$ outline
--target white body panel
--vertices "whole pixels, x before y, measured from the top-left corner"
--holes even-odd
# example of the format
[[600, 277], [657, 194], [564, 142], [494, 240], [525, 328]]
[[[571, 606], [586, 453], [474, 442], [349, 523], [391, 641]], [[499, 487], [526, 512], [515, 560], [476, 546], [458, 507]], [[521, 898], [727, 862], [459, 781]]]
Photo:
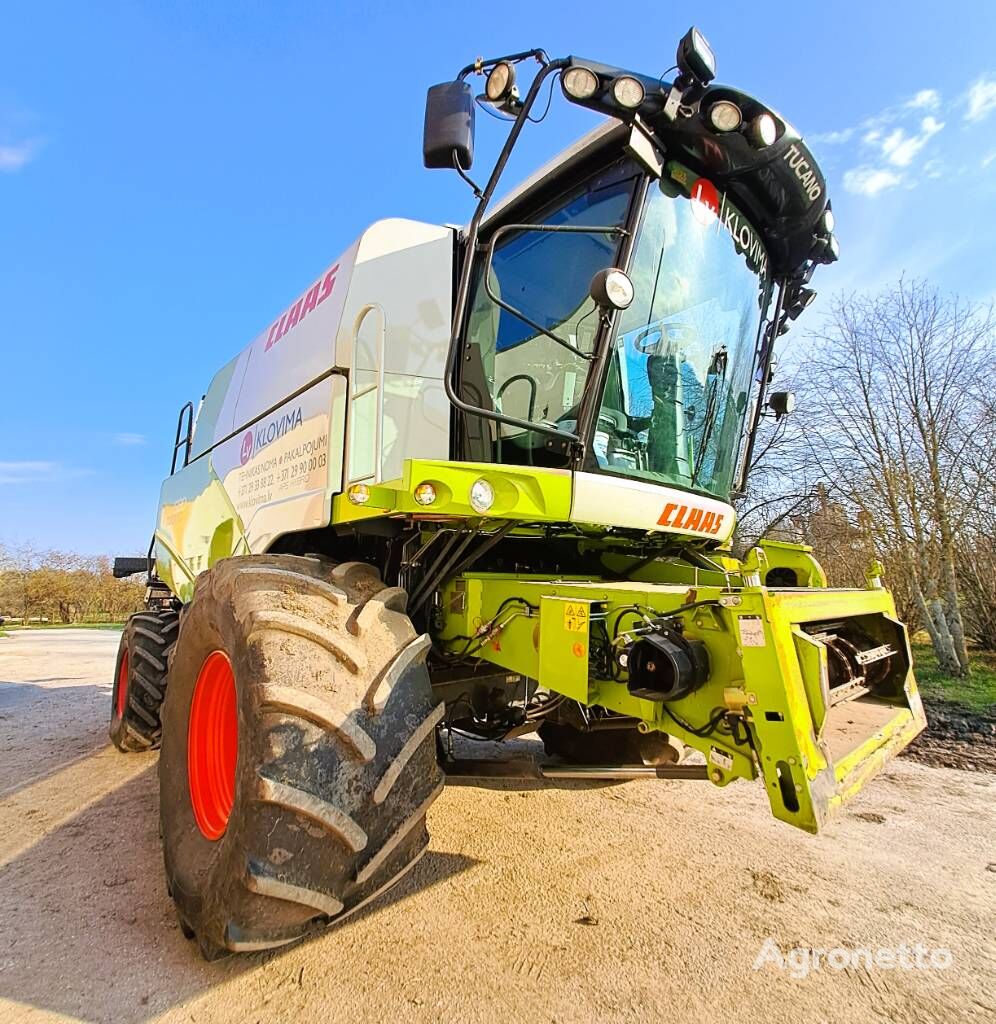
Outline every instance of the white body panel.
[[450, 334], [454, 229], [404, 220], [387, 220], [374, 224], [215, 376], [198, 413], [189, 464], [163, 482], [157, 539], [161, 571], [170, 572], [176, 592], [187, 593], [196, 574], [228, 554], [264, 551], [282, 534], [328, 525], [333, 495], [344, 489], [344, 478], [377, 481], [401, 477], [404, 458], [447, 459], [449, 452], [449, 412], [442, 381]]
[[571, 519], [575, 522], [598, 525], [608, 525], [726, 541], [732, 533], [735, 520], [734, 509], [725, 502], [661, 485], [607, 475], [577, 472], [574, 477]]

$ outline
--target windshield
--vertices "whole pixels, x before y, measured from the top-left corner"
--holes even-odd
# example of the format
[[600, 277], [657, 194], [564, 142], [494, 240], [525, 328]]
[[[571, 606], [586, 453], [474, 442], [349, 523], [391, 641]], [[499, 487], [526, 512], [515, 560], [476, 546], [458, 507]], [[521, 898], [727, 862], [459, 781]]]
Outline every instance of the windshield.
[[[497, 243], [486, 288], [482, 271], [474, 283], [461, 376], [462, 398], [471, 403], [525, 421], [554, 425], [572, 432], [576, 427], [576, 409], [584, 391], [599, 320], [588, 290], [594, 273], [616, 264], [620, 235], [603, 232], [559, 233], [526, 229], [506, 236]], [[620, 227], [625, 223], [637, 174], [632, 165], [620, 164], [594, 177], [529, 220], [532, 224], [580, 227]], [[464, 457], [470, 460], [539, 465], [564, 465], [568, 461], [565, 446], [547, 444], [548, 435], [467, 415], [464, 419]], [[567, 346], [536, 330], [534, 324], [547, 329]], [[491, 293], [513, 309], [501, 308], [487, 293]]]
[[631, 306], [621, 314], [592, 448], [599, 466], [611, 472], [681, 487], [701, 489], [726, 499], [731, 488], [752, 381], [759, 331], [771, 293], [767, 256], [757, 234], [737, 209], [710, 182], [675, 164], [668, 165], [659, 187], [652, 187], [642, 217], [630, 271], [636, 295]]

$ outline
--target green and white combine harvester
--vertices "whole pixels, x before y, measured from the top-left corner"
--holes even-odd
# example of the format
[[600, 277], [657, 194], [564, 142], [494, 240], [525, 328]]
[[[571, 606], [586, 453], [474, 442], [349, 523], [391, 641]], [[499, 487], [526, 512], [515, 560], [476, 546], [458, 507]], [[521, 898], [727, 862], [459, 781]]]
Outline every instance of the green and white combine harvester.
[[[743, 491], [760, 419], [789, 413], [793, 396], [769, 390], [774, 342], [811, 301], [810, 276], [838, 255], [824, 176], [796, 129], [760, 101], [714, 81], [714, 55], [694, 28], [680, 42], [673, 82], [578, 58], [551, 59], [541, 50], [478, 61], [427, 94], [424, 164], [457, 171], [479, 198], [466, 229], [395, 219], [375, 223], [214, 377], [198, 411], [184, 406], [148, 563], [149, 603], [124, 629], [115, 678], [110, 735], [123, 751], [160, 747], [161, 822], [168, 884], [183, 928], [207, 956], [283, 945], [350, 914], [400, 878], [427, 848], [426, 814], [448, 776], [522, 778], [762, 780], [775, 817], [812, 833], [925, 727], [905, 629], [873, 569], [866, 589], [832, 589], [807, 546], [768, 542], [734, 558], [732, 498]], [[565, 99], [604, 116], [604, 123], [494, 206], [491, 200], [514, 145], [557, 81]], [[475, 103], [487, 104], [509, 120], [510, 131], [486, 184], [471, 181]], [[533, 72], [520, 97], [516, 72]], [[480, 98], [467, 81], [485, 75]]]

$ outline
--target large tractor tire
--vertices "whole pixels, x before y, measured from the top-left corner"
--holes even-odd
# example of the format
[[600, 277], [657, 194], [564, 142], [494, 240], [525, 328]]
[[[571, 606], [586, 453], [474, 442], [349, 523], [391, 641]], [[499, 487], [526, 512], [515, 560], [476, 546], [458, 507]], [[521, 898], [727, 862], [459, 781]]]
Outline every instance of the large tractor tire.
[[162, 732], [161, 711], [167, 684], [169, 660], [177, 638], [179, 622], [175, 611], [146, 611], [130, 616], [121, 635], [114, 676], [109, 736], [116, 747], [123, 752], [133, 752], [152, 749], [159, 746]]
[[228, 558], [200, 576], [181, 625], [164, 713], [164, 735], [160, 764], [160, 809], [167, 881], [185, 935], [196, 938], [206, 958], [285, 945], [356, 910], [400, 879], [427, 848], [426, 812], [443, 787], [434, 735], [444, 707], [434, 705], [425, 661], [430, 639], [417, 635], [405, 612], [406, 594], [384, 585], [372, 567], [354, 562], [333, 567], [318, 560], [284, 555]]

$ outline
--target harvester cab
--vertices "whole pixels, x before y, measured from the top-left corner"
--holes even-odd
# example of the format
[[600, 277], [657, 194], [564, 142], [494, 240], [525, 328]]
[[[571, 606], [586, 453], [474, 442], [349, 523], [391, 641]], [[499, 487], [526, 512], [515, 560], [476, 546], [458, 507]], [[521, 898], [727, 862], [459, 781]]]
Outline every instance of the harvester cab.
[[[738, 778], [763, 780], [774, 816], [811, 832], [924, 728], [905, 629], [876, 572], [865, 589], [832, 589], [809, 547], [770, 540], [734, 558], [735, 496], [745, 488], [760, 419], [792, 412], [792, 395], [769, 391], [774, 344], [813, 299], [812, 273], [839, 255], [825, 179], [801, 136], [769, 106], [715, 80], [715, 56], [695, 28], [679, 43], [674, 81], [538, 50], [476, 61], [427, 94], [424, 164], [456, 172], [478, 199], [466, 230], [396, 219], [373, 224], [214, 378], [195, 416], [192, 404], [182, 412], [153, 542], [150, 607], [125, 629], [115, 678], [111, 735], [123, 750], [162, 745], [160, 780], [166, 867], [182, 923], [208, 956], [287, 943], [363, 904], [408, 869], [426, 845], [425, 813], [447, 777], [698, 778], [723, 786]], [[565, 100], [603, 115], [603, 124], [495, 205], [492, 199], [517, 140], [557, 82]], [[474, 182], [474, 112], [484, 103], [508, 119], [509, 133], [488, 179]], [[528, 755], [510, 741], [538, 733], [547, 758]], [[506, 757], [472, 756], [497, 741]]]

